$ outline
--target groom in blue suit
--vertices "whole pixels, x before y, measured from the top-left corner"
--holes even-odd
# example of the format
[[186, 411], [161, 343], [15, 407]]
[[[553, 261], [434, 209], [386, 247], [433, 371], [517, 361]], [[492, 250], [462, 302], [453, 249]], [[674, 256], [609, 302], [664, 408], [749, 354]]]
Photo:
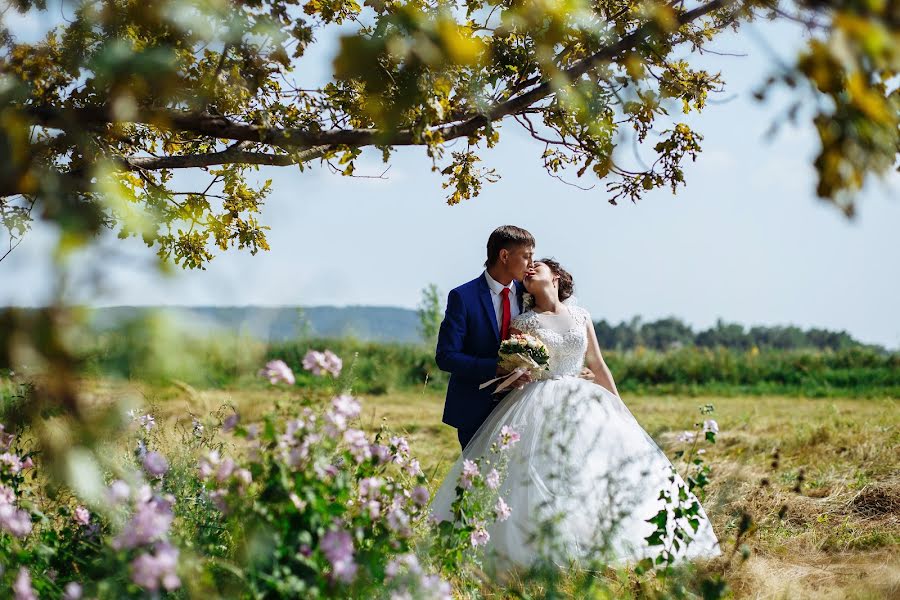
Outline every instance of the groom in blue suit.
[[486, 270], [475, 279], [452, 290], [449, 294], [445, 316], [440, 328], [436, 351], [436, 362], [440, 369], [451, 373], [443, 415], [443, 422], [457, 428], [459, 441], [463, 450], [496, 405], [491, 388], [478, 389], [482, 383], [499, 375], [497, 356], [501, 340], [508, 336], [510, 320], [522, 312], [522, 281], [532, 266], [535, 240], [527, 230], [513, 226], [501, 226], [492, 232], [487, 243]]

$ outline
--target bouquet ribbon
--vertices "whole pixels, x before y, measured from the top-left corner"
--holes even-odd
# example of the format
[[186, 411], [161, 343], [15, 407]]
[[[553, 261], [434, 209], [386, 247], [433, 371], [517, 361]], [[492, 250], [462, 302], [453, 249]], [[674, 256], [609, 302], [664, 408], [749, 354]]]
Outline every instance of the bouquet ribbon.
[[502, 391], [507, 388], [511, 388], [512, 384], [520, 377], [529, 371], [527, 369], [520, 367], [515, 369], [507, 375], [500, 376], [480, 384], [479, 389], [483, 389], [498, 381], [501, 382], [497, 386], [493, 393], [497, 393]]

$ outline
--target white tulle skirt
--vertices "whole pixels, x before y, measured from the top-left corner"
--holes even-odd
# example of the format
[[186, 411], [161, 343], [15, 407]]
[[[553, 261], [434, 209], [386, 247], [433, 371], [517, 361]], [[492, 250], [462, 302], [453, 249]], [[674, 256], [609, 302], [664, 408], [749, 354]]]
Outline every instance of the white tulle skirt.
[[[637, 422], [620, 398], [598, 385], [574, 377], [535, 382], [508, 394], [488, 417], [446, 477], [433, 500], [430, 511], [439, 520], [452, 520], [451, 509], [464, 459], [497, 460], [491, 449], [505, 425], [520, 433], [520, 440], [504, 453], [505, 471], [498, 492], [513, 511], [507, 520], [487, 527], [490, 539], [486, 547], [486, 564], [495, 570], [532, 566], [549, 560], [563, 567], [574, 563], [620, 565], [659, 555], [660, 546], [650, 546], [645, 539], [657, 528], [647, 521], [667, 505], [659, 496], [667, 488], [677, 499], [679, 488], [688, 489], [663, 452]], [[692, 535], [690, 544], [672, 543], [675, 518], [670, 509], [667, 543], [677, 558], [713, 557], [720, 554], [718, 540], [702, 507], [696, 533], [683, 517], [680, 522]], [[687, 504], [696, 499], [689, 492]]]

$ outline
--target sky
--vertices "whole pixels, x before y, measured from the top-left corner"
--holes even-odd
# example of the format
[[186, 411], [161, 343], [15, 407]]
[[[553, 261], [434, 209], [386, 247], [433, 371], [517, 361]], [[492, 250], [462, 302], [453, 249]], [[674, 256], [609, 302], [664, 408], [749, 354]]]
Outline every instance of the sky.
[[[774, 56], [790, 57], [803, 39], [797, 29], [763, 23], [723, 37], [713, 48], [746, 56], [704, 56], [703, 65], [723, 72], [728, 86], [699, 117], [678, 117], [705, 135], [701, 157], [686, 168], [687, 187], [652, 192], [635, 205], [625, 200], [612, 207], [602, 182], [586, 192], [549, 177], [541, 167], [542, 144], [531, 140], [512, 122], [503, 122], [499, 146], [481, 151], [483, 165], [498, 170], [500, 182], [485, 185], [479, 198], [447, 207], [441, 179], [421, 149], [401, 149], [383, 178], [343, 178], [319, 166], [300, 173], [297, 168], [263, 168], [258, 179], [273, 178], [273, 188], [260, 220], [273, 229], [267, 234], [272, 250], [252, 256], [235, 250], [218, 256], [205, 271], [157, 271], [154, 252], [135, 240], [122, 241], [108, 235], [92, 250], [78, 256], [64, 296], [70, 301], [95, 305], [384, 305], [415, 308], [422, 288], [433, 282], [444, 292], [481, 274], [487, 237], [497, 225], [514, 224], [527, 228], [537, 238], [537, 256], [555, 256], [574, 276], [578, 301], [596, 318], [616, 322], [638, 315], [647, 320], [676, 315], [698, 329], [713, 325], [718, 318], [747, 325], [795, 325], [848, 331], [860, 340], [900, 349], [900, 251], [895, 238], [900, 219], [900, 176], [869, 183], [859, 199], [859, 217], [849, 222], [839, 211], [816, 198], [812, 161], [817, 145], [812, 125], [782, 126], [773, 138], [766, 133], [788, 108], [788, 97], [779, 94], [761, 105], [751, 94], [775, 68]], [[40, 305], [52, 298], [52, 251], [57, 232], [39, 225], [0, 266], [0, 305]], [[314, 79], [326, 74], [334, 44], [326, 44], [302, 72]], [[358, 174], [379, 175], [385, 168], [374, 151], [357, 163]], [[20, 31], [41, 25], [24, 19]], [[596, 183], [585, 177], [580, 186]]]

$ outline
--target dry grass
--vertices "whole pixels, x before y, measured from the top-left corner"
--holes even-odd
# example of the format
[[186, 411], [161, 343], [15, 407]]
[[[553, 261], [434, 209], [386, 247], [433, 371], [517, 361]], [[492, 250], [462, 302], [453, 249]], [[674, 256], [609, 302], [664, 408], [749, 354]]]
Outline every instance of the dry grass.
[[[676, 447], [676, 434], [700, 420], [699, 405], [714, 403], [721, 431], [717, 444], [705, 455], [713, 470], [713, 481], [703, 502], [725, 547], [732, 544], [739, 515], [745, 510], [752, 515], [757, 529], [747, 541], [752, 554], [744, 564], [736, 558], [726, 577], [737, 598], [900, 598], [900, 433], [898, 400], [814, 399], [767, 397], [706, 398], [640, 397], [625, 399], [637, 419], [671, 456]], [[441, 423], [443, 397], [439, 390], [418, 390], [363, 398], [363, 425], [372, 431], [384, 424], [391, 430], [407, 434], [413, 451], [436, 486], [459, 452], [455, 431]], [[281, 390], [195, 390], [183, 385], [159, 389], [96, 381], [86, 386], [85, 401], [100, 404], [129, 395], [155, 405], [159, 418], [189, 422], [188, 413], [203, 415], [214, 411], [224, 404], [233, 404], [248, 422], [280, 404], [288, 408], [299, 399]]]

